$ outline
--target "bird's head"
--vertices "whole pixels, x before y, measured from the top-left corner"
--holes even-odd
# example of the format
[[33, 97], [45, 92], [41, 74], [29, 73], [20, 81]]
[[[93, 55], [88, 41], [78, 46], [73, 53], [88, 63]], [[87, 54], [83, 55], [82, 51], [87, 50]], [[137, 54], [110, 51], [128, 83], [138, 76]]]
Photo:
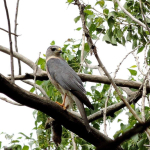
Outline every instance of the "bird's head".
[[55, 45], [53, 45], [49, 47], [48, 48], [46, 52], [46, 59], [51, 56], [61, 57], [60, 56], [60, 55], [62, 52], [60, 47]]

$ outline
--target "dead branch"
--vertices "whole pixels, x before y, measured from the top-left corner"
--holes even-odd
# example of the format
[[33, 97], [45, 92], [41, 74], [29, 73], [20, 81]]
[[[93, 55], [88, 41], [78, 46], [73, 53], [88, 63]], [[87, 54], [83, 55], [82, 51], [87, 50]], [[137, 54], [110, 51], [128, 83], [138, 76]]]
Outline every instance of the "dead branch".
[[11, 64], [11, 80], [13, 84], [14, 82], [14, 68], [13, 55], [12, 41], [11, 38], [11, 26], [10, 21], [9, 14], [7, 6], [6, 0], [4, 0], [4, 4], [6, 12], [7, 19], [8, 25], [9, 37], [10, 51], [10, 58], [11, 62], [10, 60]]
[[[15, 19], [15, 26], [14, 33], [17, 34], [17, 24], [18, 26], [17, 20], [18, 12], [19, 4], [19, 0], [17, 0], [16, 10]], [[15, 47], [17, 53], [18, 51], [17, 40], [17, 36], [13, 37], [15, 38]], [[21, 74], [21, 63], [19, 59], [18, 59], [19, 73], [20, 76]]]
[[7, 99], [8, 98], [2, 97], [0, 95], [0, 99], [3, 100], [8, 103], [19, 106], [23, 106], [23, 105], [12, 101]]
[[35, 85], [36, 87], [36, 88], [40, 90], [44, 97], [49, 98], [48, 96], [42, 87], [36, 84], [36, 85], [33, 83], [29, 81], [24, 81], [23, 79], [22, 83], [23, 82], [30, 85], [34, 87]]
[[[2, 30], [8, 33], [10, 32], [2, 28], [0, 28], [0, 30]], [[18, 37], [19, 35], [14, 34], [16, 33], [10, 33], [13, 35]]]
[[[17, 58], [26, 64], [34, 70], [36, 67], [35, 63], [29, 59], [22, 55], [14, 51], [13, 54], [14, 57]], [[10, 55], [10, 50], [7, 48], [0, 45], [0, 51]], [[38, 67], [38, 68], [37, 74], [41, 73], [40, 74], [42, 73], [42, 69], [41, 69]]]

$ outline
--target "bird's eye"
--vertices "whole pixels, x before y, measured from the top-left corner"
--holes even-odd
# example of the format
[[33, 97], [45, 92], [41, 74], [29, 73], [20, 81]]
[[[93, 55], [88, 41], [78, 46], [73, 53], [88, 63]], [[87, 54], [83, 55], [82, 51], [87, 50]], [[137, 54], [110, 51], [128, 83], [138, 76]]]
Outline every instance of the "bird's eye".
[[57, 48], [52, 48], [52, 51], [55, 51], [56, 49]]

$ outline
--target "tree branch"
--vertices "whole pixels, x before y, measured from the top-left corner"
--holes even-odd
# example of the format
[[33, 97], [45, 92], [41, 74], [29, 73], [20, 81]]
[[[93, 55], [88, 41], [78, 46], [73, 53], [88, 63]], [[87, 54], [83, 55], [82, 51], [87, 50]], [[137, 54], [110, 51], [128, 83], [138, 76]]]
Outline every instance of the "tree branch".
[[[36, 67], [35, 63], [29, 59], [22, 55], [14, 51], [13, 54], [14, 57], [17, 58], [29, 66], [34, 70]], [[10, 55], [10, 50], [7, 48], [0, 45], [0, 51], [1, 51], [5, 53]], [[40, 75], [43, 70], [38, 67], [38, 69], [37, 73], [39, 74], [40, 72]]]
[[[122, 101], [116, 104], [114, 104], [110, 106], [108, 106], [106, 112], [106, 116], [114, 116], [114, 113], [119, 110], [123, 108], [124, 107], [125, 107], [124, 101], [123, 103]], [[142, 96], [142, 92], [134, 92], [132, 93], [131, 93], [128, 95], [127, 102], [130, 104], [134, 102], [134, 103], [138, 101], [141, 97]], [[91, 122], [100, 118], [104, 116], [103, 115], [104, 108], [99, 111], [89, 116], [88, 117], [89, 122]]]
[[[84, 124], [82, 119], [81, 118], [76, 116], [65, 110], [54, 102], [48, 99], [34, 94], [26, 91], [19, 87], [15, 84], [13, 84], [2, 75], [0, 73], [0, 92], [6, 95], [17, 102], [18, 102], [29, 107], [39, 110], [55, 119], [57, 121], [64, 126], [64, 127], [78, 135], [82, 138], [94, 145], [96, 146], [100, 146], [102, 143], [107, 141], [108, 142], [112, 140], [103, 134], [99, 132], [99, 131], [92, 127], [91, 126], [91, 131], [89, 134], [87, 131]], [[118, 150], [119, 150], [123, 149], [119, 147]]]
[[11, 80], [13, 84], [14, 82], [14, 68], [13, 55], [12, 41], [11, 38], [11, 26], [10, 22], [8, 9], [7, 6], [6, 0], [4, 0], [4, 4], [6, 12], [7, 19], [8, 25], [9, 37], [10, 51], [10, 58], [11, 62], [10, 60], [11, 64]]
[[[8, 33], [10, 32], [2, 28], [0, 28], [0, 30], [2, 30]], [[19, 35], [14, 34], [16, 33], [10, 33], [13, 35], [18, 37]]]
[[[15, 26], [14, 33], [17, 34], [17, 24], [18, 26], [17, 21], [18, 12], [19, 4], [19, 0], [17, 0], [16, 10], [15, 19]], [[15, 36], [15, 47], [17, 53], [18, 51], [17, 40], [17, 36]], [[21, 74], [21, 63], [19, 59], [18, 59], [19, 73], [20, 76]]]
[[18, 103], [12, 102], [13, 101], [6, 99], [8, 98], [2, 97], [0, 95], [0, 99], [3, 100], [8, 103], [19, 106], [23, 106], [23, 105]]
[[124, 133], [124, 134], [117, 138], [113, 141], [105, 143], [98, 148], [96, 149], [99, 150], [111, 150], [109, 149], [113, 150], [117, 148], [116, 147], [126, 140], [127, 140], [138, 133], [142, 133], [144, 130], [150, 126], [150, 120], [146, 121], [146, 122], [141, 124], [139, 123], [135, 125], [132, 129]]
[[[108, 78], [104, 76], [97, 75], [83, 74], [78, 74], [78, 75], [81, 79], [84, 82], [88, 82], [86, 81], [90, 82], [99, 83], [107, 84], [111, 84]], [[142, 84], [141, 82], [127, 80], [119, 79], [114, 79], [114, 83], [115, 82], [117, 86], [124, 87], [132, 88], [137, 89], [139, 89]], [[26, 75], [19, 75], [15, 76], [15, 80], [19, 80], [34, 79], [34, 75], [32, 74], [26, 73]], [[36, 79], [39, 80], [48, 80], [48, 77], [46, 71], [42, 71], [42, 74], [36, 75]], [[147, 86], [147, 91], [149, 94], [150, 90], [150, 86]], [[10, 80], [11, 78], [12, 77], [8, 77], [6, 78]]]
[[30, 85], [34, 87], [35, 85], [36, 87], [36, 88], [40, 90], [44, 97], [48, 98], [49, 99], [48, 95], [46, 93], [42, 87], [36, 84], [36, 85], [33, 83], [29, 81], [21, 81], [23, 82]]

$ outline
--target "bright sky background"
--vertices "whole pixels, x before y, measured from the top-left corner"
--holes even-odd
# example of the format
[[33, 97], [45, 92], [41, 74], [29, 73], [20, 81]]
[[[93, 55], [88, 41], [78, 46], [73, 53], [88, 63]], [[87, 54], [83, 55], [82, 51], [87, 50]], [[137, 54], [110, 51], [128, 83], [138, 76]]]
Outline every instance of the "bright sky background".
[[[69, 38], [80, 39], [82, 35], [82, 30], [81, 32], [73, 30], [81, 26], [81, 22], [75, 24], [73, 19], [79, 15], [79, 11], [76, 6], [72, 5], [68, 6], [64, 0], [57, 0], [53, 1], [47, 0], [24, 0], [26, 1], [20, 0], [18, 20], [18, 30], [17, 34], [22, 35], [18, 37], [18, 43], [19, 53], [20, 53], [35, 62], [38, 58], [39, 52], [43, 53], [41, 55], [45, 54], [47, 48], [52, 40], [55, 40], [56, 45], [63, 46], [64, 41], [65, 41]], [[12, 105], [0, 100], [0, 121], [1, 119], [0, 128], [0, 133], [5, 132], [9, 134], [22, 132], [28, 135], [32, 130], [34, 126], [34, 120], [32, 115], [33, 109], [28, 108], [24, 106], [21, 107]], [[122, 47], [124, 46], [118, 46], [118, 47], [106, 44], [104, 41], [100, 40], [97, 44], [98, 50], [99, 55], [102, 61], [109, 72], [114, 72], [116, 68], [119, 63], [128, 52], [132, 50], [130, 46]], [[10, 74], [10, 56], [1, 52], [0, 53], [0, 73], [6, 76], [6, 75]], [[133, 56], [131, 54], [125, 61], [122, 66], [117, 76], [119, 78], [127, 79], [130, 75], [127, 69], [136, 63], [132, 60]], [[13, 33], [14, 31], [14, 21], [16, 5], [16, 0], [7, 0], [8, 8], [11, 21], [11, 27]], [[0, 3], [0, 27], [8, 30], [6, 15], [3, 1], [1, 0]], [[0, 45], [4, 46], [9, 48], [9, 43], [8, 34], [5, 32], [0, 30]], [[108, 131], [110, 138], [120, 127], [120, 123], [114, 123], [109, 127], [112, 132]], [[32, 70], [26, 65], [22, 64], [22, 74], [27, 73], [32, 73]], [[31, 87], [18, 81], [16, 83], [20, 85], [23, 89], [29, 90]], [[15, 74], [18, 75], [18, 67], [16, 59], [15, 62]], [[97, 61], [93, 61], [94, 57], [89, 57], [94, 63], [95, 66]], [[15, 36], [12, 36], [13, 41]], [[103, 129], [100, 130], [103, 132]]]

